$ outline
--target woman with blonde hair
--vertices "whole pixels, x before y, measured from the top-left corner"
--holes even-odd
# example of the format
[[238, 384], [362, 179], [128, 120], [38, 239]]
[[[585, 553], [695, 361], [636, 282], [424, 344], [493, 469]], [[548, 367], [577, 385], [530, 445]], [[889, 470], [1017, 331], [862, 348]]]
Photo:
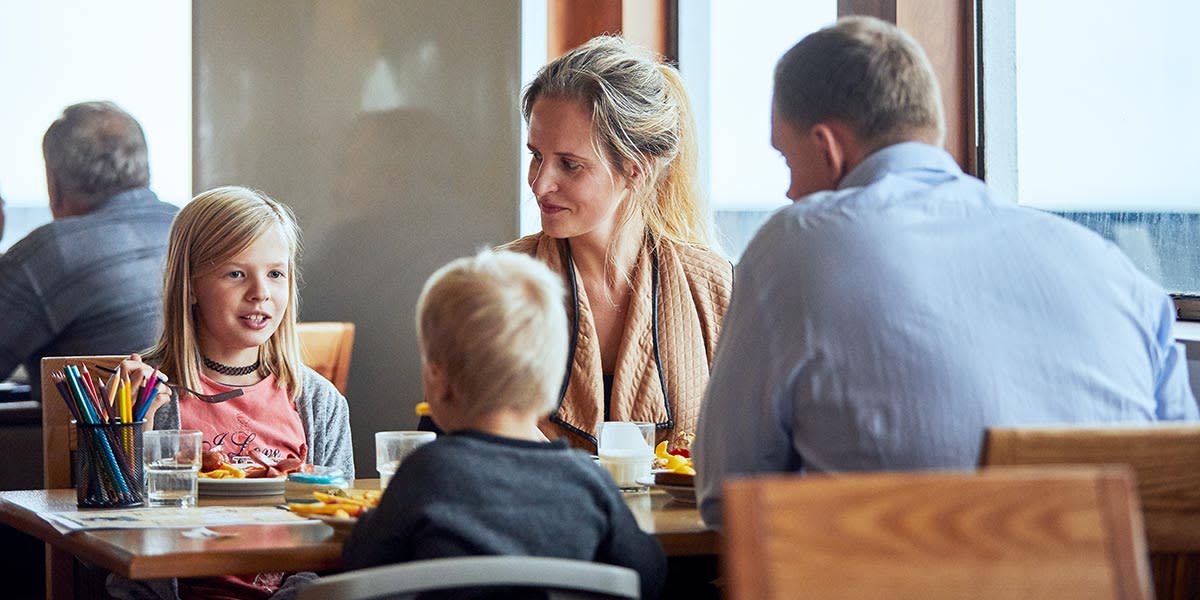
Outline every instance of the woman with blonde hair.
[[689, 103], [678, 72], [619, 37], [600, 36], [544, 66], [523, 93], [522, 109], [528, 128], [531, 157], [527, 179], [539, 205], [542, 231], [507, 244], [504, 248], [533, 255], [562, 276], [566, 285], [571, 349], [556, 411], [541, 426], [548, 438], [568, 437], [573, 445], [595, 449], [598, 424], [608, 420], [655, 422], [661, 439], [675, 432], [694, 431], [721, 323], [732, 289], [732, 265], [711, 249], [711, 222], [698, 187], [696, 138]]

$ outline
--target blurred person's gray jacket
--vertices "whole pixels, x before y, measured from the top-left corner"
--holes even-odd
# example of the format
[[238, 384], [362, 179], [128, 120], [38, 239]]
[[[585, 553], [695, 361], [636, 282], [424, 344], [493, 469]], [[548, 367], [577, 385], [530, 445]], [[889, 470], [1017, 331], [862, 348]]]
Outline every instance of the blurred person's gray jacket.
[[156, 341], [161, 327], [163, 271], [170, 226], [178, 208], [160, 201], [148, 188], [127, 189], [100, 203], [90, 214], [58, 219], [31, 232], [0, 257], [0, 379], [8, 377], [18, 364], [25, 363], [34, 397], [40, 396], [40, 359], [45, 356], [121, 354], [144, 350]]

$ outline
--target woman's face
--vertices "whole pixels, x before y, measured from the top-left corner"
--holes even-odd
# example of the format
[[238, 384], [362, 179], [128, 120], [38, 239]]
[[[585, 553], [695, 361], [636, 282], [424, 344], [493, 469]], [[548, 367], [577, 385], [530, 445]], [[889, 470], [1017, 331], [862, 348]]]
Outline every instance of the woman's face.
[[199, 342], [204, 356], [231, 366], [242, 366], [252, 363], [257, 356], [257, 349], [273, 335], [284, 315], [289, 302], [289, 247], [281, 229], [277, 226], [267, 231], [244, 251], [230, 259], [213, 271], [192, 281]]
[[534, 102], [529, 121], [528, 145], [532, 154], [528, 172], [528, 182], [540, 208], [542, 231], [554, 238], [590, 237], [605, 246], [614, 232], [621, 213], [618, 209], [629, 194], [629, 187], [621, 173], [614, 172], [594, 148], [590, 112], [584, 103], [578, 100], [542, 97]]

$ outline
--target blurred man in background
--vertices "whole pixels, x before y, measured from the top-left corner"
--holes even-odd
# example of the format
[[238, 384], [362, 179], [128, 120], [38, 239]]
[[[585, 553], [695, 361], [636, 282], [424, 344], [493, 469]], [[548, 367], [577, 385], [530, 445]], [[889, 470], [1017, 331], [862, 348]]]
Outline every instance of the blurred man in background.
[[125, 354], [147, 348], [156, 340], [161, 323], [162, 272], [170, 226], [177, 207], [160, 201], [148, 188], [149, 172], [145, 136], [138, 121], [111, 102], [85, 102], [67, 107], [46, 132], [43, 143], [49, 201], [54, 220], [14, 244], [0, 259], [0, 378], [7, 378], [18, 365], [25, 364], [35, 398], [39, 395], [40, 360], [43, 356]]

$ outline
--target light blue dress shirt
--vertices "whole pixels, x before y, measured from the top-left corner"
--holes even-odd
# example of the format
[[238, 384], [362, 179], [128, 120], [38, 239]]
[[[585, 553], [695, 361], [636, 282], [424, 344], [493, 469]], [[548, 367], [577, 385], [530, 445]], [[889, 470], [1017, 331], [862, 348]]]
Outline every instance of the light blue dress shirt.
[[877, 151], [852, 170], [835, 191], [815, 193], [776, 213], [755, 236], [736, 268], [734, 293], [719, 342], [695, 447], [701, 513], [709, 524], [720, 524], [720, 485], [725, 478], [754, 473], [972, 468], [978, 464], [985, 427], [1200, 419], [1188, 382], [1184, 349], [1172, 339], [1174, 308], [1168, 296], [1130, 263], [1116, 246], [1064, 219], [997, 198], [982, 182], [963, 173], [945, 151], [910, 141]]

